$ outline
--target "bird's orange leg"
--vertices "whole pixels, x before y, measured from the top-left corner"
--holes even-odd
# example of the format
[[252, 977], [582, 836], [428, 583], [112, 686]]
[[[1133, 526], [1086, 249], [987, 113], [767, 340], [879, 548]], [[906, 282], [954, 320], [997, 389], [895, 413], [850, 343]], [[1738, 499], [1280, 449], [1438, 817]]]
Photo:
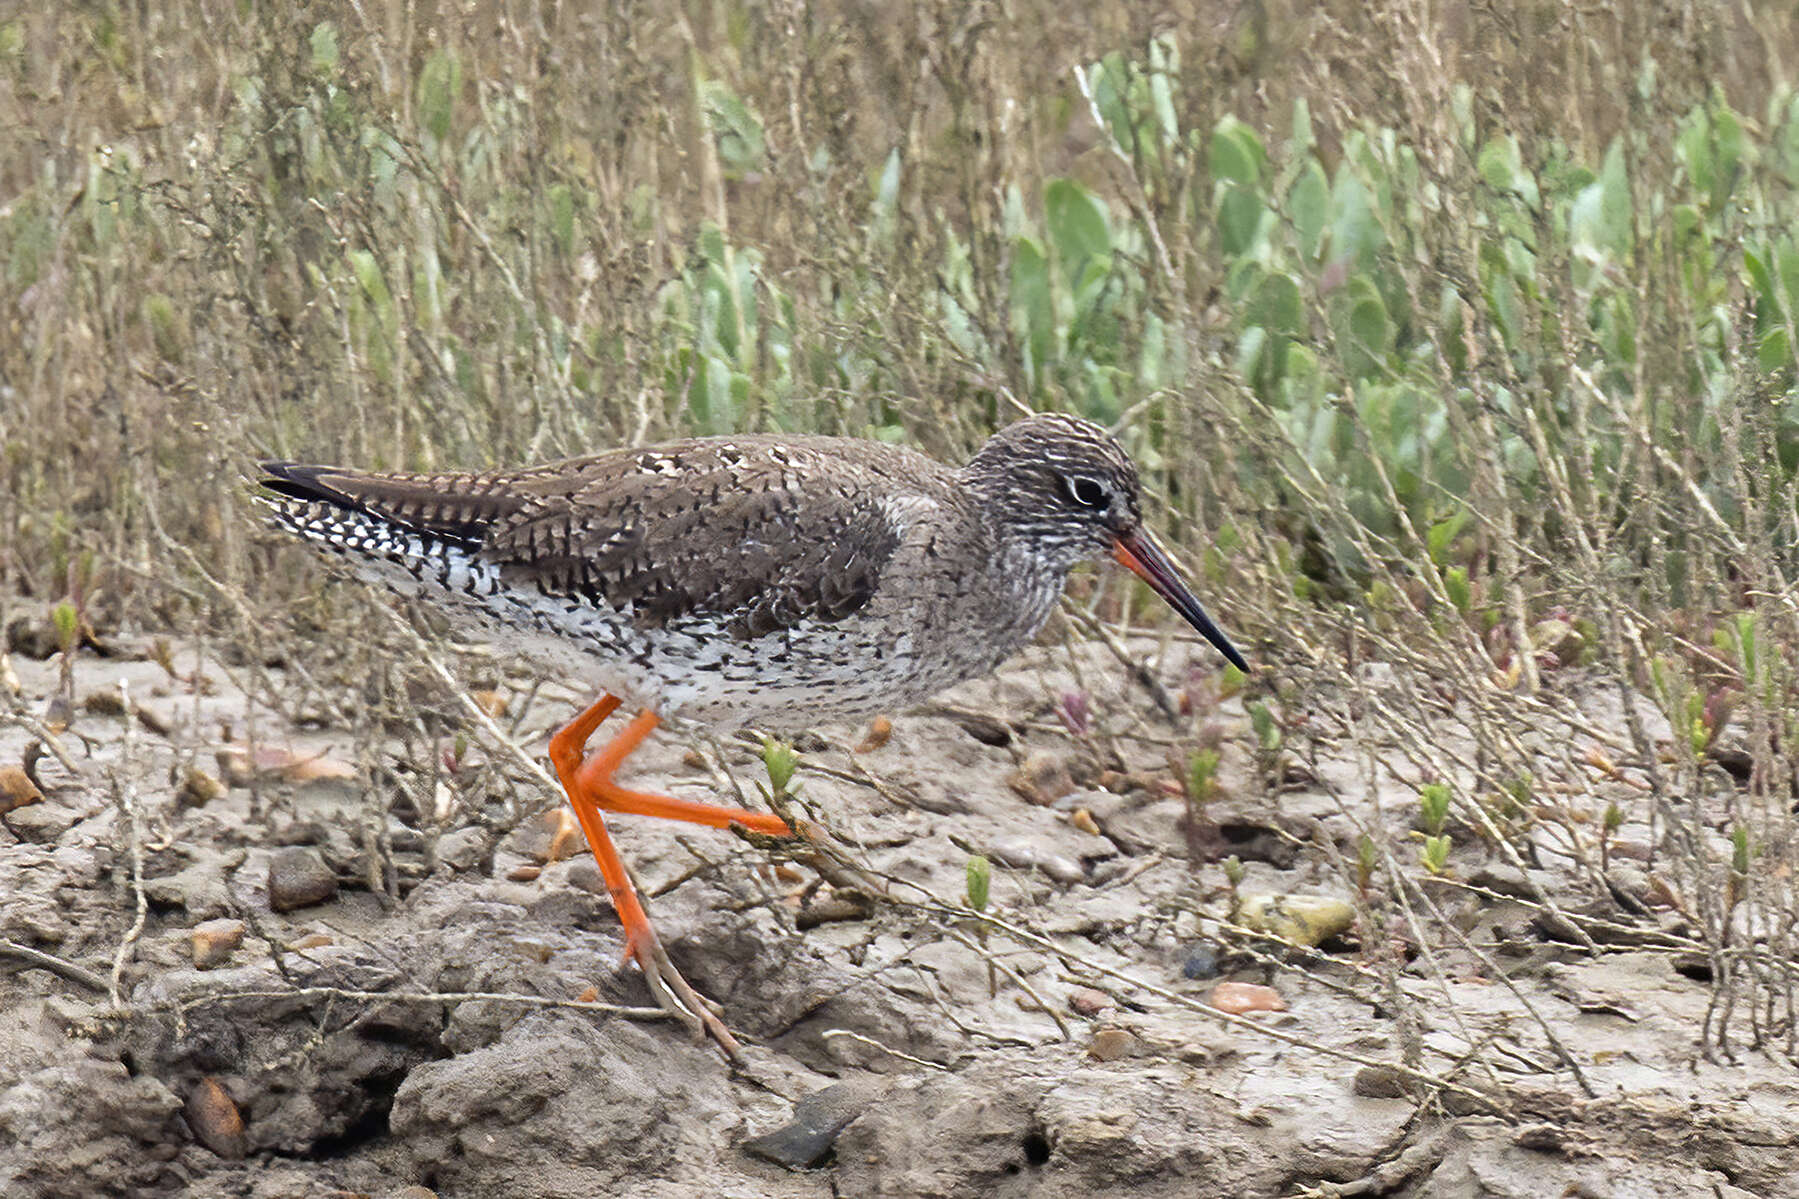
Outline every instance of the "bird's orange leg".
[[659, 716], [646, 709], [600, 751], [587, 758], [576, 775], [576, 787], [602, 811], [661, 817], [721, 828], [737, 823], [752, 831], [778, 836], [794, 835], [784, 820], [773, 814], [709, 804], [623, 788], [612, 780], [617, 768], [659, 724]]
[[549, 756], [590, 847], [626, 933], [626, 954], [633, 957], [639, 942], [654, 941], [656, 936], [624, 865], [610, 837], [599, 809], [583, 795], [578, 779], [585, 757], [585, 744], [601, 723], [617, 709], [621, 701], [608, 693], [550, 738]]
[[738, 1045], [705, 999], [692, 990], [667, 956], [605, 825], [603, 810], [661, 816], [720, 827], [738, 823], [755, 830], [776, 835], [791, 835], [786, 823], [773, 815], [626, 790], [611, 779], [618, 766], [660, 722], [654, 712], [644, 711], [614, 739], [589, 758], [585, 743], [622, 702], [608, 693], [550, 738], [549, 756], [591, 848], [626, 934], [626, 955], [637, 960], [659, 1004], [698, 1031], [708, 1034], [734, 1059]]

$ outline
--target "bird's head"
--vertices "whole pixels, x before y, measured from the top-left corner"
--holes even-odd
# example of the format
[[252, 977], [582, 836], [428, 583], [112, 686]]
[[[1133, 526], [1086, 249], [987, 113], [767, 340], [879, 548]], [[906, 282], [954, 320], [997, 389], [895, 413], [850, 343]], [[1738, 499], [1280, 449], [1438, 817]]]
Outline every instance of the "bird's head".
[[995, 433], [965, 469], [969, 485], [982, 502], [983, 516], [998, 537], [1021, 549], [1053, 571], [1065, 572], [1078, 562], [1111, 558], [1135, 572], [1240, 670], [1249, 666], [1204, 611], [1142, 521], [1138, 470], [1116, 439], [1092, 422], [1061, 414], [1038, 414], [1019, 421]]

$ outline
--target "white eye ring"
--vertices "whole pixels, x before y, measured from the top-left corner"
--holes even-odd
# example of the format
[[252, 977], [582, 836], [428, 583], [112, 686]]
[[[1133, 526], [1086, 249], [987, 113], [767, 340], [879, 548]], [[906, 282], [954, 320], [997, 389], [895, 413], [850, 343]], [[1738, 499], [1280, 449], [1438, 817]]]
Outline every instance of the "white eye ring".
[[1064, 476], [1063, 481], [1064, 489], [1069, 499], [1079, 506], [1096, 509], [1108, 507], [1110, 495], [1105, 485], [1096, 479], [1080, 476]]

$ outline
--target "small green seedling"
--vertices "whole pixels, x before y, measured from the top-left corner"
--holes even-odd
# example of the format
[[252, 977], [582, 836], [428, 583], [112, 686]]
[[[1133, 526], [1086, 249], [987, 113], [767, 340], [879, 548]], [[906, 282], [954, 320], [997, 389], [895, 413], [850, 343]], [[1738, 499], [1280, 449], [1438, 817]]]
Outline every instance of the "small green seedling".
[[1222, 755], [1216, 749], [1200, 749], [1191, 754], [1187, 762], [1186, 793], [1190, 805], [1196, 810], [1201, 809], [1219, 794], [1221, 784], [1217, 778]]
[[966, 896], [969, 907], [978, 912], [985, 911], [989, 903], [992, 875], [991, 864], [987, 858], [979, 854], [970, 856], [966, 865]]
[[1283, 742], [1283, 735], [1276, 719], [1266, 702], [1258, 701], [1249, 705], [1248, 710], [1259, 748], [1266, 754], [1271, 755], [1279, 750]]
[[777, 797], [787, 797], [793, 793], [790, 786], [797, 769], [799, 758], [792, 745], [772, 738], [765, 738], [762, 747], [762, 758], [768, 777], [768, 793]]
[[1748, 825], [1739, 822], [1732, 827], [1730, 837], [1732, 851], [1730, 872], [1726, 892], [1726, 908], [1732, 908], [1747, 896], [1749, 872], [1754, 855]]
[[1421, 822], [1425, 831], [1432, 836], [1440, 835], [1445, 824], [1452, 796], [1449, 786], [1440, 782], [1423, 784], [1419, 791]]
[[1442, 876], [1446, 871], [1453, 840], [1447, 835], [1426, 836], [1421, 854], [1421, 863], [1432, 876]]
[[1444, 589], [1451, 603], [1460, 615], [1465, 618], [1470, 614], [1472, 606], [1472, 590], [1467, 570], [1459, 566], [1448, 568], [1443, 575]]
[[73, 654], [80, 641], [80, 617], [74, 603], [65, 601], [57, 604], [52, 611], [52, 622], [57, 634], [58, 648], [65, 657]]
[[1365, 897], [1371, 892], [1375, 872], [1378, 865], [1378, 848], [1370, 836], [1364, 834], [1357, 840], [1357, 850], [1356, 871], [1358, 892]]

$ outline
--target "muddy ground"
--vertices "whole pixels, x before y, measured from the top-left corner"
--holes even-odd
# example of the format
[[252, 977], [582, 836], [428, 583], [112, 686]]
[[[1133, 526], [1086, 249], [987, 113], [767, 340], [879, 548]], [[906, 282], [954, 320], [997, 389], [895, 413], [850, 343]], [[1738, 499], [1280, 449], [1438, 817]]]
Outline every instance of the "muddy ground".
[[[1274, 947], [1227, 928], [1226, 852], [1246, 863], [1241, 893], [1358, 900], [1353, 847], [1362, 829], [1387, 828], [1412, 873], [1414, 792], [1362, 747], [1319, 740], [1269, 786], [1239, 696], [1207, 716], [1224, 749], [1213, 827], [1190, 825], [1167, 756], [1191, 744], [1192, 717], [1171, 721], [1103, 648], [1040, 648], [923, 713], [897, 714], [884, 745], [858, 727], [805, 738], [800, 797], [894, 898], [865, 905], [806, 866], [723, 833], [624, 818], [613, 822], [675, 961], [724, 1011], [746, 1047], [735, 1067], [672, 1021], [654, 1019], [588, 855], [572, 852], [543, 786], [486, 734], [437, 723], [429, 745], [326, 701], [357, 686], [326, 649], [257, 671], [122, 633], [74, 662], [72, 727], [33, 766], [43, 797], [0, 815], [0, 1194], [26, 1196], [654, 1197], [1392, 1195], [1799, 1196], [1799, 1079], [1754, 1051], [1717, 1061], [1699, 1048], [1711, 988], [1677, 953], [1622, 943], [1596, 954], [1556, 936], [1533, 887], [1570, 911], [1616, 913], [1614, 903], [1547, 854], [1539, 868], [1483, 858], [1464, 837], [1423, 948], [1394, 919], [1374, 938], [1368, 908], [1314, 951]], [[683, 795], [717, 799], [762, 777], [753, 751], [662, 735], [633, 761], [634, 776]], [[576, 697], [496, 673], [481, 700], [533, 755]], [[41, 719], [59, 687], [57, 659], [12, 652], [13, 712]], [[1271, 986], [1287, 1009], [1226, 1020], [1206, 1008], [1221, 980]], [[931, 906], [962, 904], [971, 849], [994, 862], [989, 925]], [[1176, 696], [1209, 661], [1198, 646], [1140, 644]], [[1074, 737], [1054, 709], [1069, 691], [1086, 694], [1094, 727]], [[0, 768], [20, 765], [36, 731], [0, 723]], [[1560, 679], [1593, 721], [1617, 723], [1616, 702]], [[121, 681], [144, 718], [120, 714]]]

